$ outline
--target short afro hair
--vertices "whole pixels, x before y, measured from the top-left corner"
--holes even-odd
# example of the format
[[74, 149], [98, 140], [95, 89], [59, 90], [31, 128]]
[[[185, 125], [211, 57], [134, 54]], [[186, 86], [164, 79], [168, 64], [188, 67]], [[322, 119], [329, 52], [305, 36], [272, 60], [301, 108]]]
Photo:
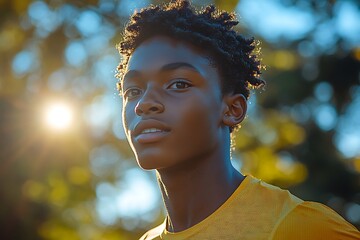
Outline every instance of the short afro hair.
[[[188, 0], [174, 0], [167, 4], [162, 6], [150, 6], [134, 13], [131, 17], [125, 29], [124, 38], [117, 46], [119, 53], [123, 56], [123, 60], [118, 66], [116, 76], [120, 79], [124, 72], [128, 63], [130, 56], [139, 45], [146, 40], [159, 35], [169, 37], [192, 45], [201, 49], [207, 53], [218, 70], [222, 81], [222, 93], [242, 93], [247, 99], [249, 98], [250, 88], [257, 88], [266, 84], [260, 77], [262, 67], [258, 58], [259, 52], [255, 52], [257, 43], [253, 38], [247, 39], [234, 31], [232, 28], [238, 24], [235, 14], [217, 10], [212, 4], [199, 11], [195, 11]], [[119, 91], [122, 84], [118, 83]]]

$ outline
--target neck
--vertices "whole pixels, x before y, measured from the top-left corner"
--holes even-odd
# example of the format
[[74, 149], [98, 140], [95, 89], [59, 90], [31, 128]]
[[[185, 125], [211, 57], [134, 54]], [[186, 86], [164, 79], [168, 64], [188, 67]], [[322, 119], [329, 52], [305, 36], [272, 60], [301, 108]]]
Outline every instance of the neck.
[[224, 144], [220, 144], [221, 146], [225, 145], [224, 149], [217, 149], [207, 155], [194, 159], [190, 159], [187, 164], [169, 169], [163, 169], [157, 170], [158, 181], [168, 215], [167, 218], [167, 229], [172, 232], [176, 232], [184, 230], [200, 222], [210, 215], [224, 203], [238, 187], [244, 177], [237, 171], [233, 167], [230, 161], [230, 153], [225, 151], [230, 149]]

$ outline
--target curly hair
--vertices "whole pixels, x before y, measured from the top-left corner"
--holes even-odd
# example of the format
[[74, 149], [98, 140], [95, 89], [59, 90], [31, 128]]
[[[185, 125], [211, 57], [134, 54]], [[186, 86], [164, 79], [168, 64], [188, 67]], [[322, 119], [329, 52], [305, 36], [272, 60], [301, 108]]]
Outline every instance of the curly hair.
[[[222, 86], [222, 93], [242, 93], [247, 99], [249, 98], [250, 88], [257, 88], [266, 84], [260, 77], [262, 67], [258, 58], [258, 52], [255, 52], [257, 43], [254, 38], [246, 39], [232, 29], [238, 24], [235, 14], [217, 10], [212, 4], [199, 11], [195, 11], [188, 0], [174, 0], [167, 4], [162, 6], [150, 6], [134, 13], [131, 17], [125, 29], [124, 38], [117, 46], [118, 51], [124, 58], [117, 68], [117, 76], [120, 80], [128, 63], [130, 56], [139, 45], [146, 40], [152, 37], [161, 35], [170, 37], [197, 47], [209, 54], [212, 61], [218, 70], [221, 78]], [[121, 91], [121, 85], [119, 81], [118, 87]]]

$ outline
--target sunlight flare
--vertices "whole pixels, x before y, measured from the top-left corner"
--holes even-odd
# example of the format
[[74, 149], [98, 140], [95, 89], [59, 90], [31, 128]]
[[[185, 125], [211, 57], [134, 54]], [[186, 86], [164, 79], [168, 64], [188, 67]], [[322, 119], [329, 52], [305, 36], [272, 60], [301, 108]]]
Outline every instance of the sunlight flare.
[[71, 107], [63, 103], [53, 103], [46, 108], [45, 113], [45, 123], [51, 128], [58, 130], [62, 130], [70, 127], [73, 119], [73, 113]]

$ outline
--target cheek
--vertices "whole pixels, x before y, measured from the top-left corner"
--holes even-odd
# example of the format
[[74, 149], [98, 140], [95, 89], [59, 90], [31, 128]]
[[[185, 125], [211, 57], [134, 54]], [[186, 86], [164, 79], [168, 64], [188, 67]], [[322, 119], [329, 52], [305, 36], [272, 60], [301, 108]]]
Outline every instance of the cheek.
[[122, 110], [122, 117], [123, 127], [126, 135], [128, 139], [129, 140], [128, 130], [131, 124], [131, 122], [134, 117], [134, 111], [129, 104], [125, 105], [124, 103]]
[[123, 105], [121, 115], [122, 113], [122, 121], [124, 130], [127, 135], [128, 124], [128, 120], [126, 112], [126, 108], [125, 105]]
[[189, 101], [180, 109], [178, 109], [180, 116], [178, 116], [178, 122], [181, 126], [183, 137], [186, 140], [191, 142], [196, 145], [205, 143], [209, 143], [209, 141], [216, 138], [217, 130], [219, 120], [217, 112], [220, 111], [216, 105], [213, 105], [207, 100], [200, 101], [202, 100], [197, 99], [196, 101]]

